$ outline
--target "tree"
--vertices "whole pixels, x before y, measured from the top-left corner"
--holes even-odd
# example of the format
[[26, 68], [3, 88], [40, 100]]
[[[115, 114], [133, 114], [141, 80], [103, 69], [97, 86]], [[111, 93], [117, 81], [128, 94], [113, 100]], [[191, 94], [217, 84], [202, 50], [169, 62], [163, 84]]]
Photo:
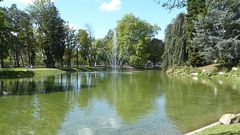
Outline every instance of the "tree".
[[96, 60], [98, 64], [111, 65], [112, 63], [112, 54], [113, 42], [114, 32], [113, 30], [109, 30], [107, 34], [103, 39], [99, 39], [95, 41], [94, 40], [93, 47], [94, 49], [95, 47], [96, 53]]
[[168, 0], [165, 2], [163, 2], [162, 1], [164, 1], [162, 0], [155, 0], [159, 5], [161, 2], [162, 2], [162, 3], [162, 6], [166, 8], [171, 10], [175, 8], [181, 8], [186, 6], [187, 4], [187, 0]]
[[185, 64], [187, 60], [187, 56], [186, 35], [185, 31], [186, 17], [186, 15], [182, 13], [180, 14], [179, 14], [172, 24], [168, 25], [168, 26], [165, 32], [165, 46], [164, 53], [162, 57], [163, 61], [162, 64], [162, 68], [165, 69], [170, 68], [174, 66], [179, 66]]
[[66, 32], [67, 32], [66, 35], [66, 37], [67, 35], [65, 44], [66, 46], [66, 56], [67, 66], [69, 67], [73, 66], [71, 64], [71, 60], [73, 56], [74, 51], [75, 47], [76, 49], [77, 43], [75, 32], [77, 30], [73, 30], [75, 29], [69, 27], [69, 25], [67, 25], [66, 28], [67, 29]]
[[22, 52], [24, 54], [23, 52], [27, 52], [27, 62], [29, 66], [33, 66], [35, 65], [35, 61], [37, 49], [36, 38], [34, 34], [33, 23], [32, 17], [28, 14], [26, 12], [22, 12], [19, 21], [19, 25], [21, 29], [19, 32], [19, 37], [18, 39], [22, 46]]
[[44, 61], [47, 67], [55, 67], [55, 62], [59, 62], [63, 65], [63, 59], [65, 47], [65, 42], [66, 34], [65, 30], [64, 21], [60, 16], [59, 12], [52, 1], [50, 0], [36, 0], [30, 7], [30, 12], [34, 19], [36, 24], [37, 30], [37, 35], [39, 40], [38, 40], [40, 45], [43, 50], [43, 53], [45, 57]]
[[95, 39], [94, 38], [93, 28], [88, 24], [85, 25], [86, 29], [87, 34], [88, 32], [89, 42], [89, 57], [88, 64], [91, 66], [93, 66], [96, 61], [96, 48], [93, 48], [93, 43]]
[[207, 0], [188, 0], [187, 3], [187, 8], [188, 14], [187, 12], [186, 30], [187, 40], [186, 44], [187, 44], [188, 55], [188, 59], [189, 63], [193, 66], [201, 66], [203, 61], [199, 55], [198, 51], [200, 51], [197, 48], [193, 47], [192, 43], [192, 39], [193, 41], [195, 31], [196, 31], [194, 27], [194, 21], [196, 21], [197, 20], [199, 15], [205, 16], [207, 9], [208, 6], [206, 4]]
[[0, 7], [0, 67], [3, 68], [4, 66], [4, 59], [6, 59], [7, 58], [9, 54], [8, 55], [9, 46], [9, 42], [10, 42], [9, 38], [10, 32], [9, 23], [6, 17], [6, 15], [4, 9]]
[[[10, 37], [11, 41], [11, 48], [10, 50], [13, 57], [14, 61], [16, 67], [20, 67], [20, 58], [22, 58], [22, 52], [24, 47], [24, 43], [23, 45], [21, 38], [19, 34], [23, 30], [20, 23], [20, 19], [21, 21], [24, 13], [24, 12], [18, 9], [16, 5], [17, 4], [13, 4], [8, 10], [7, 15], [10, 21], [11, 33]], [[22, 60], [22, 62], [24, 66], [24, 62]]]
[[225, 64], [229, 65], [234, 66], [240, 63], [240, 40], [236, 38], [229, 38], [231, 39], [227, 39], [219, 42], [216, 46], [218, 50], [218, 55], [220, 56], [218, 56], [221, 63]]
[[88, 62], [89, 64], [89, 58], [91, 43], [90, 45], [91, 40], [86, 30], [80, 29], [78, 33], [78, 41], [80, 45], [80, 53], [82, 60], [82, 61], [85, 66]]
[[[63, 62], [64, 62], [63, 58], [65, 51], [65, 44], [67, 35], [66, 34], [65, 23], [63, 19], [59, 16], [56, 16], [55, 21], [54, 19], [51, 26], [52, 26], [51, 36], [53, 40], [52, 42], [53, 44], [53, 53], [52, 51], [55, 61], [61, 64], [61, 67], [63, 67]], [[55, 11], [59, 12], [56, 9], [55, 7]]]
[[238, 49], [240, 37], [240, 10], [239, 12], [240, 5], [240, 1], [230, 0], [225, 0], [221, 1], [217, 0], [213, 0], [210, 4], [206, 15], [200, 15], [197, 21], [195, 21], [195, 30], [196, 28], [195, 36], [192, 43], [194, 48], [196, 48], [200, 51], [198, 52], [200, 56], [204, 61], [202, 64], [206, 65], [207, 64], [211, 64], [218, 59], [222, 62], [226, 64], [235, 65], [239, 63], [239, 56], [238, 52], [239, 48]]
[[119, 64], [122, 65], [125, 63], [129, 63], [130, 65], [137, 66], [142, 66], [147, 62], [147, 58], [148, 58], [150, 54], [146, 51], [150, 43], [153, 38], [157, 33], [159, 29], [159, 27], [155, 25], [152, 25], [138, 18], [131, 14], [127, 14], [118, 22], [117, 29], [118, 52]]
[[93, 42], [93, 47], [96, 51], [95, 50], [96, 54], [96, 60], [97, 64], [103, 64], [101, 65], [111, 64], [107, 62], [109, 62], [108, 56], [108, 52], [106, 48], [106, 44], [104, 43], [104, 39], [98, 39]]
[[152, 62], [153, 62], [153, 63], [155, 67], [156, 63], [160, 62], [162, 56], [164, 51], [164, 45], [163, 41], [155, 38], [153, 39], [152, 40], [148, 49], [150, 49], [147, 51], [151, 54], [150, 55], [148, 59]]
[[[187, 6], [187, 10], [188, 12], [186, 16], [186, 23], [185, 27], [186, 31], [185, 31], [187, 39], [186, 43], [187, 45], [187, 64], [191, 64], [193, 66], [200, 66], [202, 62], [203, 61], [199, 55], [198, 51], [199, 51], [198, 49], [193, 47], [192, 42], [194, 36], [193, 34], [195, 31], [193, 22], [197, 20], [198, 19], [198, 15], [205, 15], [210, 1], [208, 0], [169, 0], [165, 2], [164, 2], [162, 6], [168, 8], [166, 9], [172, 10], [175, 8], [181, 8]], [[157, 0], [158, 3], [162, 2], [161, 0]], [[184, 51], [183, 53], [185, 53]]]

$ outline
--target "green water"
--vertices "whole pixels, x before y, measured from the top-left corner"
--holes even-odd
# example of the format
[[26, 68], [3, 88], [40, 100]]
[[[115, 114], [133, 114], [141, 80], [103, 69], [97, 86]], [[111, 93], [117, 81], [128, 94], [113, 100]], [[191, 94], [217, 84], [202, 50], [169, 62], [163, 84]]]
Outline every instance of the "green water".
[[175, 135], [182, 134], [213, 122], [217, 120], [221, 115], [227, 112], [236, 112], [240, 111], [240, 89], [238, 84], [232, 82], [218, 81], [171, 78], [158, 71], [145, 71], [141, 72], [122, 72], [116, 73], [106, 72], [65, 74], [40, 78], [0, 80], [0, 95], [9, 95], [0, 97], [0, 135], [26, 135], [30, 134], [43, 135], [125, 135]]

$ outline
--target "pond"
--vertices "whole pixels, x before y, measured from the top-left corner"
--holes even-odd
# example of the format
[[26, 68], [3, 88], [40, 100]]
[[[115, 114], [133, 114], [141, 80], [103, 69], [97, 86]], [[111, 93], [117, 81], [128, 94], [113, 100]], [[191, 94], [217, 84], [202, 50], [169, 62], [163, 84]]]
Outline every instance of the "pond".
[[53, 76], [49, 76], [36, 78], [18, 79], [8, 79], [0, 80], [0, 117], [0, 135], [13, 135], [18, 134], [25, 135], [29, 134], [46, 135], [142, 135], [170, 135], [168, 134], [180, 135], [216, 121], [221, 115], [227, 112], [236, 112], [240, 111], [239, 107], [240, 101], [240, 90], [238, 84], [232, 83], [228, 83], [224, 81], [196, 80], [184, 78], [179, 78], [169, 77], [159, 71], [143, 71], [139, 72], [98, 72], [76, 73], [69, 73]]

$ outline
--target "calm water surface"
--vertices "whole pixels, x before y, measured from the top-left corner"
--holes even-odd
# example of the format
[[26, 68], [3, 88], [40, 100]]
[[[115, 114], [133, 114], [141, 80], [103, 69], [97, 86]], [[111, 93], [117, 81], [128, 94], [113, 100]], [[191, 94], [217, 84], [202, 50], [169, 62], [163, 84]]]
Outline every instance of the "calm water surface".
[[183, 79], [168, 77], [164, 74], [158, 71], [145, 71], [141, 72], [120, 72], [116, 73], [112, 72], [80, 73], [69, 73], [60, 75], [38, 78], [22, 79], [0, 80], [0, 111], [0, 135], [26, 135], [30, 134], [43, 135], [140, 135], [180, 135], [215, 121], [223, 114], [227, 112], [236, 112], [240, 111], [239, 105], [240, 103], [240, 90], [238, 84], [219, 81]]

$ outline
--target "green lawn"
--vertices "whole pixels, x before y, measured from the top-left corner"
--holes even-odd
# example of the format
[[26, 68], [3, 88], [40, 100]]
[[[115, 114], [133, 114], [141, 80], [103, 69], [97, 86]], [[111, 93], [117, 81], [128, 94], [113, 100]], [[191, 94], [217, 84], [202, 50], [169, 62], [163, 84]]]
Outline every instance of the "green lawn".
[[36, 68], [32, 69], [26, 68], [0, 68], [0, 78], [14, 78], [31, 77], [35, 77], [44, 76], [60, 74], [66, 72], [78, 72], [95, 71], [103, 71], [111, 69], [107, 67], [93, 67], [85, 66], [87, 67], [83, 67], [67, 68]]
[[219, 125], [212, 128], [207, 129], [202, 132], [197, 134], [198, 135], [240, 135], [240, 124], [235, 124], [231, 125], [227, 125], [229, 126], [223, 125]]
[[5, 69], [0, 69], [0, 78], [14, 78], [31, 77], [35, 77], [42, 76], [58, 74], [66, 72], [65, 71], [60, 69], [42, 68], [29, 69], [23, 68], [3, 68]]

